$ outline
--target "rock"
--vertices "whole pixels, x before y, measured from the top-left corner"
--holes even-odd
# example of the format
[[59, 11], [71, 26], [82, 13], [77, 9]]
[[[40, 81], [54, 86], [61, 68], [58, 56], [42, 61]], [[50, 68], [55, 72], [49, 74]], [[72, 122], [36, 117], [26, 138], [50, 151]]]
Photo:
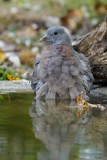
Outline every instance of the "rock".
[[106, 104], [107, 104], [107, 87], [103, 87], [99, 88], [91, 90], [89, 94], [90, 100], [92, 103]]
[[107, 97], [107, 87], [100, 87], [102, 88], [98, 88], [93, 90], [92, 89], [90, 93], [94, 95], [95, 93], [95, 96], [97, 92], [97, 94], [101, 94]]
[[25, 79], [21, 80], [17, 80], [13, 81], [15, 80], [11, 81], [0, 81], [0, 94], [3, 94], [11, 92], [21, 92], [19, 93], [26, 92], [32, 92], [31, 85], [29, 81], [27, 80], [23, 80]]

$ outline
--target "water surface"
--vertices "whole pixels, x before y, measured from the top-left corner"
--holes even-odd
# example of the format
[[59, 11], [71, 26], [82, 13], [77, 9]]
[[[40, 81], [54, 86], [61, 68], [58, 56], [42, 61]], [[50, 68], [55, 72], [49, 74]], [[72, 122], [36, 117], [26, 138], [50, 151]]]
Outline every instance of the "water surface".
[[107, 154], [107, 114], [106, 110], [102, 111], [99, 109], [90, 109], [90, 108], [80, 111], [75, 107], [71, 106], [77, 106], [73, 103], [71, 103], [64, 101], [57, 102], [51, 101], [44, 102], [42, 101], [37, 101], [33, 98], [33, 94], [27, 93], [23, 94], [19, 93], [11, 93], [9, 94], [5, 94], [0, 97], [0, 160], [72, 160], [106, 160]]

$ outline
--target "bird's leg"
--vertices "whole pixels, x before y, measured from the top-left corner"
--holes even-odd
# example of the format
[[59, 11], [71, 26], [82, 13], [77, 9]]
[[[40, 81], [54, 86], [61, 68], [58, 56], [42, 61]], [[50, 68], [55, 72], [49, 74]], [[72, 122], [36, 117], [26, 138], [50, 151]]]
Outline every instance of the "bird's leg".
[[45, 97], [46, 100], [51, 99], [55, 100], [55, 95], [56, 95], [53, 90], [49, 89], [48, 92]]
[[96, 104], [92, 104], [84, 100], [80, 94], [78, 97], [77, 95], [77, 101], [78, 107], [88, 107], [97, 108], [99, 106]]
[[41, 99], [42, 98], [47, 94], [48, 90], [48, 85], [47, 84], [43, 84], [41, 88], [37, 91], [36, 95], [36, 99]]
[[63, 90], [63, 87], [61, 91], [60, 90], [58, 94], [60, 95], [60, 99], [65, 100], [69, 99], [69, 95], [67, 90]]
[[77, 117], [81, 117], [82, 114], [86, 112], [88, 112], [88, 108], [87, 107], [97, 108], [99, 106], [97, 104], [93, 104], [89, 103], [83, 99], [81, 95], [77, 96], [77, 101], [78, 107], [77, 114], [76, 112]]
[[83, 99], [81, 95], [80, 95], [78, 96], [77, 97], [77, 102], [79, 110], [79, 114], [78, 115], [80, 114], [80, 110], [84, 109], [82, 108], [85, 107], [85, 108], [84, 112], [87, 112], [89, 110], [86, 110], [86, 107], [97, 108], [102, 109], [100, 110], [104, 110], [106, 108], [100, 104], [93, 104], [89, 103]]

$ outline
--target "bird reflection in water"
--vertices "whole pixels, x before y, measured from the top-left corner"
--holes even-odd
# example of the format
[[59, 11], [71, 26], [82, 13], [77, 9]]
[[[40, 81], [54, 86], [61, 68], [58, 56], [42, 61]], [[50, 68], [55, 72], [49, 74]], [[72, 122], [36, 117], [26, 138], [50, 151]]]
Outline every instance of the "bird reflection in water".
[[106, 160], [107, 154], [107, 121], [107, 114], [106, 110], [104, 111], [99, 110], [101, 109], [91, 108], [87, 107], [80, 110], [74, 102], [71, 103], [67, 101], [62, 101], [56, 102], [52, 100], [44, 101], [37, 101], [34, 99], [30, 108], [29, 112], [32, 119], [33, 131], [35, 135], [35, 137], [39, 139], [44, 143], [46, 148], [42, 149], [38, 154], [38, 160], [69, 160], [73, 159], [73, 160], [77, 159], [78, 160], [82, 159], [95, 160], [95, 159], [100, 160], [105, 158]]

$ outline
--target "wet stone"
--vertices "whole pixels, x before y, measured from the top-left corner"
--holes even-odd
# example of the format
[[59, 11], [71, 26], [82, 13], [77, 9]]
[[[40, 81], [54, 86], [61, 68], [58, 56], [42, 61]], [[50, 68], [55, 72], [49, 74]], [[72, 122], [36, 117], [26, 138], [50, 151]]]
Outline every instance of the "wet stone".
[[30, 81], [26, 80], [22, 79], [24, 80], [20, 80], [6, 81], [0, 81], [0, 94], [4, 93], [15, 92], [32, 92]]

